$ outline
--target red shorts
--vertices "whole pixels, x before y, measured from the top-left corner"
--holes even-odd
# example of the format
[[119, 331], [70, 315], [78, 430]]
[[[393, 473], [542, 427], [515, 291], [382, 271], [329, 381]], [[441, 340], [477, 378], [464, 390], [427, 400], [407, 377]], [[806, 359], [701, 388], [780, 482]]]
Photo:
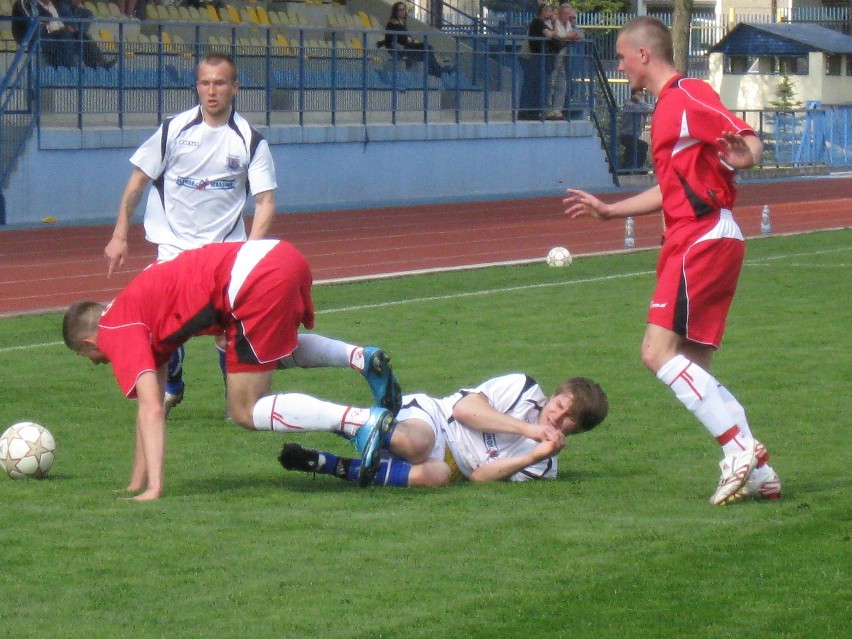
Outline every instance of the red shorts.
[[279, 242], [273, 249], [263, 255], [242, 251], [234, 264], [227, 296], [231, 305], [231, 315], [226, 321], [226, 371], [231, 372], [255, 372], [275, 369], [279, 359], [291, 354], [298, 344], [298, 331], [301, 324], [310, 329], [314, 327], [314, 310], [310, 294], [312, 277], [308, 263], [302, 255], [288, 243]]
[[734, 296], [745, 253], [745, 245], [738, 228], [729, 214], [717, 226], [698, 238], [682, 241], [671, 241], [667, 237], [660, 254], [657, 267], [657, 285], [649, 308], [648, 322], [669, 329], [691, 341], [718, 347], [721, 343], [728, 313]]

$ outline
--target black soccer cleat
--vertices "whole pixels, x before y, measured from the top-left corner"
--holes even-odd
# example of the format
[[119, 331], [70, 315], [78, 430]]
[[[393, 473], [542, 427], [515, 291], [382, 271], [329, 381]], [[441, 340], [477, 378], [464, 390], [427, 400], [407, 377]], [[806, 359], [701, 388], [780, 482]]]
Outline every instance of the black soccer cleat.
[[319, 451], [304, 447], [297, 443], [287, 443], [283, 447], [278, 457], [280, 464], [287, 470], [291, 470], [312, 473], [317, 472], [321, 467], [321, 455]]

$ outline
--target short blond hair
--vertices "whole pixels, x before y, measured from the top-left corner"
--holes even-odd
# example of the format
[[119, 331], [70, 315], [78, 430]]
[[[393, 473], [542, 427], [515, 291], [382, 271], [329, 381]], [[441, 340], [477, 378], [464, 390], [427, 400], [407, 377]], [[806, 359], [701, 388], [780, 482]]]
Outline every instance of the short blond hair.
[[621, 28], [620, 34], [627, 36], [636, 47], [645, 47], [667, 63], [674, 64], [672, 35], [668, 27], [658, 18], [650, 16], [641, 16], [630, 21]]
[[89, 301], [83, 301], [72, 304], [66, 312], [63, 319], [63, 339], [67, 347], [76, 353], [80, 352], [84, 345], [84, 339], [96, 332], [104, 308], [102, 304]]

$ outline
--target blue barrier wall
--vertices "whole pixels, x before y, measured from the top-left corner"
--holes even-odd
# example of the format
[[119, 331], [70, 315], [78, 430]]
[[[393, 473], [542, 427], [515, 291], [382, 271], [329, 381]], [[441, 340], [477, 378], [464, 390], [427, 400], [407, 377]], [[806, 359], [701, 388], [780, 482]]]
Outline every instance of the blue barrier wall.
[[[612, 188], [613, 184], [601, 144], [590, 121], [566, 122], [527, 122], [484, 124], [414, 124], [259, 128], [270, 142], [278, 176], [278, 212], [363, 208], [447, 201], [464, 201], [558, 195], [569, 185], [596, 190]], [[129, 157], [140, 142], [153, 132], [153, 128], [100, 129], [93, 127], [83, 129], [42, 129], [40, 143], [34, 138], [30, 141], [5, 190], [7, 225], [32, 225], [49, 215], [62, 223], [113, 222], [124, 186], [131, 172]]]

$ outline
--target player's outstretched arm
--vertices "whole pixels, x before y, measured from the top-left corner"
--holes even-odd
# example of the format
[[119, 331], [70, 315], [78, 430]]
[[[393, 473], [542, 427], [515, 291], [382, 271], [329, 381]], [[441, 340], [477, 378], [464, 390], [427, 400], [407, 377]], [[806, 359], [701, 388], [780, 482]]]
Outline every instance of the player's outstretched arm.
[[595, 196], [578, 189], [566, 189], [567, 197], [562, 201], [565, 208], [564, 214], [573, 218], [589, 216], [605, 220], [609, 219], [652, 214], [660, 211], [662, 204], [662, 194], [658, 184], [638, 194], [612, 204], [605, 203]]
[[[164, 383], [158, 382], [158, 377], [165, 378], [165, 366], [161, 376], [150, 371], [141, 374], [136, 382], [137, 402], [137, 446], [136, 459], [139, 460], [141, 446], [141, 455], [144, 460], [145, 473], [147, 480], [144, 492], [134, 497], [135, 501], [148, 501], [160, 498], [163, 490], [163, 472], [165, 452], [165, 413], [163, 405]], [[137, 471], [134, 464], [134, 476]]]
[[482, 464], [474, 470], [469, 479], [475, 482], [486, 482], [507, 480], [520, 471], [560, 452], [565, 444], [565, 438], [563, 434], [560, 439], [540, 442], [533, 451], [525, 455], [497, 460]]
[[131, 220], [149, 182], [150, 178], [140, 169], [136, 168], [131, 175], [126, 186], [120, 202], [117, 218], [112, 237], [104, 250], [104, 255], [108, 262], [108, 276], [112, 275], [116, 268], [123, 265], [128, 253], [128, 244], [127, 240], [129, 232]]

